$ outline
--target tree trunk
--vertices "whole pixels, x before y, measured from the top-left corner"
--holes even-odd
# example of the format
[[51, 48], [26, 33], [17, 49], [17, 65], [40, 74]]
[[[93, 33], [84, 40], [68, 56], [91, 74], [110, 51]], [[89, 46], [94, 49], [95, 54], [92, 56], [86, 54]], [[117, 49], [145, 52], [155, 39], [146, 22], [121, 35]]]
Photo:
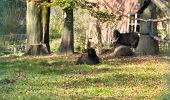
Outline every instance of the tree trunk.
[[[49, 53], [50, 53], [50, 49], [49, 38], [49, 30], [50, 16], [50, 7], [43, 6], [42, 11], [42, 30], [43, 34], [42, 32], [43, 37], [42, 35], [42, 40], [41, 40], [46, 46]], [[46, 2], [50, 3], [52, 1], [50, 0], [45, 0], [42, 2]]]
[[[142, 55], [153, 55], [158, 54], [159, 51], [158, 42], [152, 38], [153, 34], [154, 36], [157, 35], [157, 25], [156, 21], [155, 23], [150, 22], [146, 23], [147, 22], [141, 22], [141, 30], [140, 32], [146, 35], [140, 35], [140, 37], [138, 45], [136, 49], [136, 53]], [[140, 16], [145, 19], [154, 18], [152, 19], [156, 18], [156, 6], [154, 4], [150, 3], [149, 7], [146, 9], [145, 10], [143, 14]]]
[[102, 50], [102, 45], [103, 47], [102, 40], [102, 35], [101, 28], [99, 20], [97, 20], [96, 23], [96, 29], [98, 42], [97, 49], [97, 53], [100, 54], [101, 54]]
[[73, 39], [74, 41], [73, 28], [73, 9], [71, 8], [68, 8], [64, 9], [65, 14], [64, 25], [64, 29], [62, 35], [62, 39], [59, 47], [57, 51], [57, 54], [60, 55], [66, 55], [66, 56], [74, 53], [74, 43]]
[[41, 42], [42, 30], [42, 25], [41, 20], [42, 12], [40, 7], [38, 7], [38, 4], [36, 0], [30, 0], [32, 1], [27, 0], [27, 16], [26, 14], [27, 18], [26, 16], [27, 26], [27, 46], [26, 55], [38, 55], [45, 54], [49, 53], [45, 51], [47, 51], [45, 46], [41, 43], [42, 41]]
[[[151, 22], [150, 25], [151, 23], [150, 28], [151, 32], [154, 33], [154, 36], [158, 36], [157, 23], [158, 22], [153, 22], [153, 25]], [[156, 12], [157, 14], [156, 9], [156, 5], [153, 3], [151, 3], [151, 18], [156, 19], [157, 17], [157, 15]], [[153, 48], [154, 46], [154, 52], [155, 54], [159, 54], [159, 44], [158, 40], [155, 40], [154, 38], [153, 42], [154, 44]]]

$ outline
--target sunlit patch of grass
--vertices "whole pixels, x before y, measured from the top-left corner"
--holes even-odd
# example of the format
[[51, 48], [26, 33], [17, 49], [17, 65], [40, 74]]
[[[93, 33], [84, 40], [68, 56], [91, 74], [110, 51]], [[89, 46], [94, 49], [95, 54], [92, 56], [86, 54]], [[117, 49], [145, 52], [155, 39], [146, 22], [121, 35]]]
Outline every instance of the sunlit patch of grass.
[[[170, 93], [166, 91], [168, 91], [168, 87], [170, 83], [168, 79], [170, 71], [169, 66], [170, 64], [167, 63], [167, 60], [160, 57], [155, 57], [151, 56], [145, 57], [121, 58], [109, 59], [103, 59], [101, 63], [97, 65], [75, 65], [75, 62], [78, 56], [62, 57], [51, 56], [35, 57], [18, 57], [14, 56], [10, 57], [0, 57], [0, 99], [75, 99], [73, 98], [80, 99], [107, 99], [156, 99], [169, 98]], [[20, 72], [21, 74], [17, 79], [17, 73]], [[14, 82], [10, 80], [15, 80]]]

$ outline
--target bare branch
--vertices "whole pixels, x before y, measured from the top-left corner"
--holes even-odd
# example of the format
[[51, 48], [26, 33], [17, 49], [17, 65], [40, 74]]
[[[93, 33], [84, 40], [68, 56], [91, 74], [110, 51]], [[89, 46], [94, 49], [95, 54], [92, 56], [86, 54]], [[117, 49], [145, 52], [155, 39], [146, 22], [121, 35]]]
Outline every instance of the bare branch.
[[[138, 18], [130, 17], [130, 19], [137, 20], [145, 22], [160, 22], [170, 20], [170, 12], [169, 10], [164, 3], [163, 4], [160, 0], [151, 0], [154, 1], [155, 5], [156, 4], [158, 3], [159, 5], [157, 5], [158, 7], [161, 6], [161, 7], [159, 8], [163, 8], [162, 9], [164, 12], [167, 12], [166, 16], [167, 15], [169, 14], [169, 17], [167, 16], [163, 18], [153, 19], [146, 19]], [[129, 16], [124, 14], [122, 14], [124, 13], [118, 10], [116, 12], [117, 14], [115, 15], [119, 14], [120, 17], [125, 17], [129, 18]], [[104, 3], [109, 9], [113, 11], [113, 8], [104, 0], [103, 1]], [[164, 9], [165, 9], [167, 10], [163, 10]], [[161, 2], [161, 4], [159, 4], [160, 3]], [[161, 5], [162, 5], [164, 6], [162, 6]]]

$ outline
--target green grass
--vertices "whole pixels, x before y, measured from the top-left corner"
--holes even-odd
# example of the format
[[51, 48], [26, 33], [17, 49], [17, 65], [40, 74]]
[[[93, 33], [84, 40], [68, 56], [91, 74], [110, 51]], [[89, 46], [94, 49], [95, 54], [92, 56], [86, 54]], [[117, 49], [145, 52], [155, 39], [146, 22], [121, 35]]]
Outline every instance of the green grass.
[[170, 87], [170, 68], [167, 59], [160, 57], [154, 57], [150, 56], [146, 57], [121, 58], [107, 59], [103, 59], [101, 63], [97, 65], [74, 65], [77, 58], [76, 56], [72, 56], [67, 58], [66, 57], [44, 56], [46, 57], [19, 57], [11, 56], [9, 57], [0, 57], [0, 99], [10, 100], [11, 99], [39, 99], [43, 100], [50, 99], [97, 99], [111, 99], [109, 100], [118, 99], [124, 99], [122, 100], [131, 99], [137, 99], [141, 100], [146, 99], [154, 99], [161, 100], [159, 99], [169, 100], [170, 98], [169, 85]]

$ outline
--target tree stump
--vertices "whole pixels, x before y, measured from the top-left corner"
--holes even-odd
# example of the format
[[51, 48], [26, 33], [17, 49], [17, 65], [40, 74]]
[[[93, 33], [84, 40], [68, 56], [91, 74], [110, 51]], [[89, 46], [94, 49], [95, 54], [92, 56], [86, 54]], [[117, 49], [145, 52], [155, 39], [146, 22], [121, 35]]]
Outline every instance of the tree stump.
[[46, 44], [31, 44], [27, 50], [26, 51], [25, 55], [36, 55], [34, 56], [39, 55], [44, 55], [49, 54], [48, 50], [47, 49]]

